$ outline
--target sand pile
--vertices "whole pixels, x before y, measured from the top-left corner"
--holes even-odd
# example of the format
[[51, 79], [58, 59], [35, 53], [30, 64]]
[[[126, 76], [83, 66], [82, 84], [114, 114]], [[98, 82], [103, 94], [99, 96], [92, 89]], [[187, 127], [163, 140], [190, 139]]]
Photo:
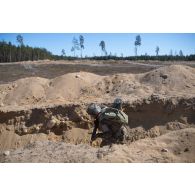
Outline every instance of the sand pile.
[[45, 92], [47, 99], [51, 100], [62, 99], [80, 98], [81, 89], [94, 85], [101, 77], [97, 75], [90, 73], [81, 72], [79, 73], [71, 73], [58, 77], [54, 79], [50, 80], [49, 85]]
[[103, 160], [103, 162], [163, 162], [161, 163], [168, 162], [195, 162], [195, 131], [194, 127], [189, 129], [185, 129], [171, 132], [153, 139], [149, 138], [144, 139], [134, 142], [129, 145], [113, 145], [113, 152], [109, 153]]
[[42, 78], [36, 77], [32, 77], [18, 80], [12, 83], [0, 85], [0, 103], [1, 107], [8, 105], [18, 106], [23, 105], [31, 105], [48, 102], [53, 103], [57, 102], [64, 100], [64, 101], [69, 100], [78, 99], [81, 93], [81, 89], [86, 87], [91, 86], [100, 80], [100, 76], [90, 73], [81, 72], [79, 73], [70, 73], [50, 80]]
[[68, 101], [74, 102], [75, 101], [89, 102], [97, 100], [101, 101], [102, 97], [106, 102], [112, 101], [116, 96], [120, 96], [125, 100], [129, 100], [133, 98], [138, 99], [148, 97], [155, 93], [161, 95], [179, 96], [194, 95], [195, 91], [195, 70], [187, 66], [177, 65], [173, 65], [164, 67], [142, 74], [119, 74], [111, 76], [100, 76], [95, 74], [83, 72], [66, 74], [55, 78], [51, 80], [37, 77], [35, 77], [20, 79], [12, 83], [0, 85], [0, 105], [1, 107], [9, 105], [15, 106], [30, 105], [49, 103], [61, 102], [65, 103]]
[[45, 90], [45, 88], [49, 81], [47, 79], [35, 77], [31, 77], [33, 78], [28, 78], [17, 80], [17, 81], [12, 83], [12, 84], [3, 85], [3, 87], [7, 86], [5, 91], [2, 92], [4, 95], [2, 102], [4, 105], [17, 105], [32, 104], [36, 104], [36, 103], [46, 99]]
[[164, 93], [168, 95], [171, 94], [176, 96], [180, 94], [184, 94], [185, 92], [189, 92], [194, 94], [195, 84], [195, 69], [187, 66], [177, 65], [170, 65], [172, 66], [162, 67], [160, 68], [149, 72], [144, 74], [140, 77], [140, 82], [142, 85], [146, 85], [152, 87], [155, 93]]
[[178, 65], [167, 66], [158, 68], [147, 73], [139, 74], [119, 74], [112, 76], [106, 76], [99, 82], [95, 86], [95, 91], [91, 88], [87, 88], [86, 91], [88, 90], [88, 93], [93, 91], [98, 96], [104, 95], [105, 96], [120, 96], [129, 99], [134, 97], [138, 98], [147, 97], [153, 94], [176, 96], [185, 95], [190, 95], [195, 94], [195, 69], [188, 66]]

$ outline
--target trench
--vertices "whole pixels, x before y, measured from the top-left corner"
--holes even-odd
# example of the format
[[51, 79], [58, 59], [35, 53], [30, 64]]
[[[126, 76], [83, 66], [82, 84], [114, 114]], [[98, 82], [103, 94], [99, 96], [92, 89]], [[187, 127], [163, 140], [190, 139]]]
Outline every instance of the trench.
[[[34, 141], [41, 134], [46, 139], [53, 137], [53, 141], [62, 141], [75, 144], [84, 143], [89, 144], [93, 123], [91, 118], [86, 112], [87, 104], [70, 104], [68, 105], [61, 105], [43, 108], [36, 108], [28, 110], [12, 111], [0, 111], [0, 150], [11, 148], [17, 148], [29, 143], [32, 139], [32, 135]], [[151, 98], [141, 100], [131, 103], [124, 103], [123, 108], [124, 112], [128, 115], [129, 119], [128, 132], [128, 143], [141, 139], [159, 136], [168, 132], [182, 129], [190, 127], [195, 127], [195, 98], [191, 98], [187, 99], [183, 98], [178, 98], [160, 99], [157, 97], [149, 97]], [[97, 137], [97, 140], [94, 146], [100, 147], [110, 143], [113, 141], [99, 133]], [[26, 139], [26, 141], [22, 141]]]

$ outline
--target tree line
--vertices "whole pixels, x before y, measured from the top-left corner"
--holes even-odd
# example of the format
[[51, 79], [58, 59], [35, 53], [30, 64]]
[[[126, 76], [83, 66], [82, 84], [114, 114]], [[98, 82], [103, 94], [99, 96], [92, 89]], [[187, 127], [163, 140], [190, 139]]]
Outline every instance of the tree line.
[[190, 55], [184, 56], [174, 55], [176, 56], [172, 55], [173, 56], [169, 55], [163, 55], [155, 56], [157, 55], [153, 56], [147, 55], [134, 56], [130, 56], [124, 57], [122, 55], [120, 56], [112, 55], [108, 55], [106, 56], [97, 56], [89, 57], [85, 57], [85, 59], [98, 60], [128, 60], [132, 61], [139, 60], [143, 60], [147, 61], [151, 60], [152, 62], [152, 60], [165, 61], [195, 61], [195, 55]]
[[[33, 47], [27, 46], [29, 45], [24, 45], [24, 41], [22, 36], [21, 35], [17, 35], [16, 40], [18, 42], [18, 46], [14, 45], [10, 42], [0, 41], [0, 62], [6, 62], [31, 61], [42, 60], [46, 59], [53, 60], [58, 60], [65, 59], [70, 60], [79, 59], [83, 59], [83, 52], [85, 48], [84, 44], [85, 40], [84, 41], [84, 36], [80, 35], [78, 39], [75, 37], [73, 37], [71, 50], [70, 50], [73, 54], [73, 56], [68, 56], [67, 57], [66, 52], [63, 48], [60, 55], [53, 55], [51, 52], [44, 48]], [[159, 55], [160, 51], [160, 47], [156, 45], [155, 51], [155, 55], [151, 56], [146, 53], [144, 54], [146, 55], [138, 55], [138, 48], [141, 46], [142, 42], [141, 37], [142, 36], [138, 35], [135, 38], [134, 47], [135, 45], [135, 55], [133, 56], [123, 57], [123, 53], [119, 56], [117, 56], [117, 54], [108, 53], [106, 49], [106, 44], [104, 40], [100, 40], [99, 46], [101, 50], [101, 56], [96, 56], [95, 53], [93, 57], [91, 57], [85, 56], [84, 59], [103, 60], [113, 59], [114, 60], [158, 60], [162, 61], [177, 60], [186, 60], [190, 61], [195, 60], [195, 55], [184, 55], [182, 50], [181, 49], [177, 55], [177, 53], [173, 54], [173, 52], [171, 49], [169, 55]], [[80, 51], [80, 58], [77, 54], [77, 51]]]
[[18, 46], [14, 45], [10, 42], [0, 41], [0, 62], [14, 62], [23, 61], [27, 61], [32, 60], [30, 61], [38, 60], [49, 59], [53, 59], [53, 54], [46, 49], [45, 48], [31, 47], [27, 45], [24, 45], [22, 36], [20, 35], [17, 36], [17, 42], [18, 40], [19, 44]]

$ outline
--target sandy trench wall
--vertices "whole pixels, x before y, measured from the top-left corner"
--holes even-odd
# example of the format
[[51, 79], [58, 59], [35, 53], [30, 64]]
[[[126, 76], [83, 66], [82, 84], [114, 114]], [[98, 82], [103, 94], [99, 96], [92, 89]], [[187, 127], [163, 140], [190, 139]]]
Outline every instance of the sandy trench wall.
[[149, 130], [155, 126], [161, 126], [169, 124], [171, 122], [176, 122], [180, 123], [184, 125], [191, 125], [195, 124], [195, 98], [191, 98], [187, 99], [183, 98], [158, 99], [158, 97], [152, 96], [151, 97], [147, 99], [143, 99], [142, 101], [129, 105], [124, 105], [124, 112], [128, 114], [129, 118], [129, 124], [130, 128], [135, 128], [139, 126], [142, 126], [145, 130]]
[[15, 149], [19, 147], [23, 147], [23, 146], [35, 141], [44, 141], [48, 140], [57, 141], [63, 141], [64, 132], [70, 136], [64, 141], [69, 142], [68, 138], [72, 136], [69, 132], [74, 133], [77, 138], [73, 137], [71, 141], [81, 143], [79, 137], [83, 137], [83, 134], [80, 135], [76, 133], [78, 130], [85, 134], [87, 133], [86, 129], [89, 129], [92, 123], [86, 116], [85, 110], [82, 105], [70, 105], [66, 105], [58, 106], [43, 108], [36, 108], [27, 110], [13, 111], [0, 111], [0, 150]]
[[[0, 121], [1, 129], [14, 130], [17, 134], [22, 136], [23, 134], [32, 133], [46, 133], [48, 129], [49, 130], [53, 131], [54, 133], [58, 135], [62, 134], [62, 130], [67, 130], [72, 127], [88, 128], [87, 124], [90, 123], [89, 119], [86, 117], [87, 113], [86, 114], [85, 110], [82, 105], [67, 105], [63, 106], [59, 105], [61, 106], [42, 108], [36, 108], [28, 110], [14, 111], [3, 112], [2, 110], [0, 113]], [[60, 129], [61, 127], [61, 131], [60, 133]]]
[[[32, 139], [30, 136], [38, 137], [42, 136], [42, 138], [47, 139], [51, 133], [55, 136], [54, 140], [62, 140], [64, 135], [69, 134], [73, 143], [77, 143], [74, 140], [74, 136], [80, 137], [80, 143], [86, 143], [86, 141], [83, 137], [82, 131], [89, 136], [85, 139], [89, 139], [93, 124], [92, 125], [92, 120], [86, 112], [87, 104], [78, 105], [74, 104], [68, 105], [60, 105], [52, 107], [42, 108], [36, 108], [28, 110], [14, 111], [4, 112], [0, 110], [0, 140], [4, 140], [12, 136], [12, 140], [10, 140], [10, 144], [2, 141], [1, 142], [0, 148], [9, 148], [14, 146], [11, 142], [15, 141], [16, 136], [18, 141], [20, 139], [25, 139], [24, 142], [13, 147], [17, 148], [23, 144], [27, 144]], [[161, 99], [151, 96], [150, 98], [137, 101], [131, 104], [127, 103], [124, 103], [124, 112], [128, 114], [129, 118], [129, 127], [127, 128], [129, 133], [129, 140], [133, 141], [147, 137], [155, 137], [163, 134], [169, 131], [182, 129], [195, 126], [195, 98], [185, 99], [181, 98]], [[69, 141], [66, 135], [64, 141], [70, 142]]]

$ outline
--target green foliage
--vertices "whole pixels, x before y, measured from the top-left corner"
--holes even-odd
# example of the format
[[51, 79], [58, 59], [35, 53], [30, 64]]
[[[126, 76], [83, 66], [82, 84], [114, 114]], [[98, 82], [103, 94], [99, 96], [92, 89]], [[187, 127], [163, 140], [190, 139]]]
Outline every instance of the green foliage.
[[18, 35], [17, 35], [16, 39], [18, 43], [22, 46], [24, 43], [23, 42], [23, 38], [20, 34]]
[[138, 35], [136, 37], [135, 44], [134, 42], [135, 46], [141, 46], [141, 37], [142, 36]]
[[109, 56], [97, 56], [89, 57], [86, 59], [99, 60], [128, 60], [132, 61], [139, 60], [149, 61], [149, 60], [153, 61], [151, 60], [166, 61], [194, 61], [195, 59], [195, 55], [183, 56], [178, 56], [180, 55], [174, 56], [167, 55], [155, 56], [144, 55], [138, 56], [132, 56], [122, 57], [122, 56], [120, 57], [108, 55]]
[[74, 52], [74, 56], [75, 58], [76, 50], [80, 50], [80, 48], [78, 40], [74, 37], [73, 38], [72, 42], [73, 44], [73, 45], [71, 49], [72, 52]]
[[[62, 48], [61, 55], [53, 55], [51, 52], [44, 48], [33, 47], [27, 46], [29, 45], [24, 45], [23, 41], [23, 37], [21, 35], [17, 35], [17, 40], [19, 44], [19, 46], [14, 45], [10, 42], [0, 41], [0, 62], [6, 62], [31, 61], [48, 59], [51, 60], [60, 60], [64, 59], [69, 60], [82, 59], [82, 50], [81, 53], [81, 58], [78, 58], [75, 54], [76, 50], [83, 49], [84, 49], [84, 37], [80, 34], [79, 41], [74, 37], [72, 43], [73, 41], [73, 45], [70, 51], [74, 52], [74, 57], [70, 56], [66, 56], [65, 50], [63, 49]], [[147, 55], [147, 52], [145, 55], [137, 56], [132, 56], [124, 57], [122, 53], [120, 57], [112, 54], [111, 52], [107, 56], [106, 45], [105, 47], [105, 42], [102, 40], [99, 45], [104, 55], [100, 56], [95, 56], [91, 57], [85, 56], [85, 59], [94, 60], [145, 60], [145, 61], [149, 60], [170, 61], [194, 61], [195, 59], [195, 55], [190, 55], [186, 56], [184, 55], [182, 50], [179, 51], [179, 55], [173, 55], [173, 51], [171, 50], [169, 55], [159, 55], [159, 48], [157, 45], [155, 52], [156, 52], [156, 56], [151, 56]], [[136, 36], [135, 46], [140, 46], [141, 44], [141, 38], [139, 34], [138, 36]]]
[[179, 56], [181, 57], [185, 56], [183, 54], [183, 51], [181, 49], [179, 52]]
[[84, 49], [84, 38], [81, 34], [79, 37], [79, 42], [81, 50], [82, 49]]
[[135, 56], [137, 56], [137, 50], [138, 46], [141, 46], [141, 36], [139, 35], [137, 35], [135, 39], [134, 46], [135, 44]]
[[99, 45], [101, 48], [102, 52], [106, 55], [107, 55], [107, 52], [105, 46], [105, 42], [102, 40]]
[[77, 50], [81, 49], [79, 47], [79, 45], [78, 40], [74, 37], [72, 41], [74, 49]]
[[27, 45], [25, 46], [22, 41], [21, 44], [22, 42], [21, 46], [16, 46], [11, 44], [11, 42], [8, 43], [4, 41], [0, 41], [0, 62], [11, 62], [26, 61], [30, 60], [32, 61], [36, 60], [53, 59], [53, 57], [52, 53], [48, 51], [44, 48], [37, 48], [30, 47]]
[[156, 54], [157, 57], [159, 55], [159, 51], [160, 49], [158, 45], [155, 50]]
[[81, 59], [82, 57], [82, 51], [84, 48], [84, 38], [81, 34], [79, 37], [79, 41], [81, 52]]
[[65, 50], [63, 48], [61, 52], [62, 54], [62, 56], [66, 56]]

